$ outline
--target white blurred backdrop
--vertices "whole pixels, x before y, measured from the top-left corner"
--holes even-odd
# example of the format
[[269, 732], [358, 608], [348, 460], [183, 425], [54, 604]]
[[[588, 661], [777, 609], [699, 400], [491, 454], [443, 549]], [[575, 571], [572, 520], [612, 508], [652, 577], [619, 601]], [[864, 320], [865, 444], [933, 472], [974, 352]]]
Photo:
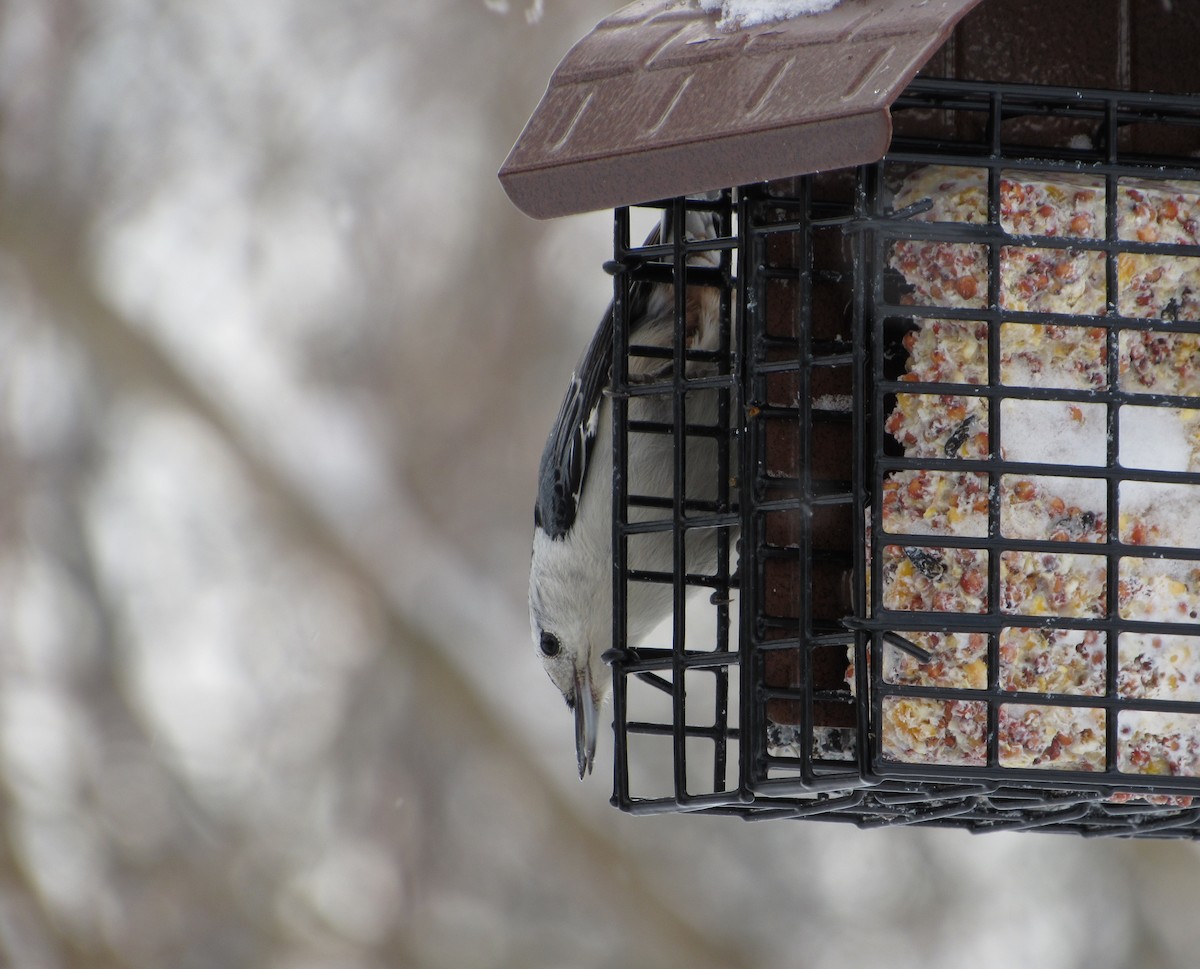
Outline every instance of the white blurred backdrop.
[[524, 602], [535, 466], [568, 373], [608, 299], [606, 214], [535, 224], [509, 205], [494, 175], [566, 48], [620, 2], [616, 0], [12, 0], [0, 6], [0, 768], [0, 963], [22, 969], [77, 967], [348, 969], [375, 967], [978, 967], [1192, 967], [1200, 956], [1200, 856], [1192, 845], [1100, 843], [1051, 836], [857, 830], [818, 822], [746, 824], [730, 819], [628, 818], [608, 806], [609, 744], [591, 781], [576, 781], [570, 717], [532, 655]]

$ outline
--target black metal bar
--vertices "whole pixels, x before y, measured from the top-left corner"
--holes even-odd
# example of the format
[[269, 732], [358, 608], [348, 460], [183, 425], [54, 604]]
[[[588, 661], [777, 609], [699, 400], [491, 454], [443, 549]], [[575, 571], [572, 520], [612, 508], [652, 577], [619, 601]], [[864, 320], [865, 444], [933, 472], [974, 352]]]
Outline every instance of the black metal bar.
[[[736, 515], [736, 497], [732, 471], [731, 416], [740, 411], [735, 380], [730, 391], [718, 391], [717, 425], [726, 432], [717, 438], [716, 453], [717, 464], [716, 479], [717, 501], [721, 511]], [[716, 607], [716, 633], [713, 652], [725, 654], [730, 651], [730, 618], [731, 590], [734, 586], [730, 559], [732, 548], [729, 529], [722, 527], [717, 530], [717, 558], [716, 569], [717, 589], [710, 600]], [[723, 791], [727, 788], [730, 691], [729, 666], [716, 667], [714, 725], [717, 732], [713, 762], [713, 791]], [[732, 326], [733, 250], [726, 248], [721, 250], [719, 260], [724, 280], [719, 296], [718, 373], [736, 378]], [[719, 212], [718, 235], [733, 238], [732, 193], [722, 192], [722, 206]]]
[[754, 510], [757, 497], [755, 471], [759, 427], [747, 418], [756, 402], [762, 399], [752, 377], [756, 346], [754, 339], [762, 329], [751, 325], [752, 310], [760, 306], [764, 293], [762, 238], [750, 232], [753, 189], [742, 187], [736, 192], [739, 245], [737, 253], [739, 284], [737, 292], [737, 345], [740, 351], [742, 390], [737, 409], [731, 417], [738, 421], [740, 436], [740, 453], [737, 460], [742, 553], [739, 557], [741, 607], [739, 613], [739, 707], [742, 729], [739, 738], [739, 791], [754, 792], [766, 751], [766, 729], [765, 714], [758, 701], [757, 690], [764, 678], [764, 657], [757, 647], [756, 616], [761, 615], [759, 592], [760, 564], [747, 559], [744, 550], [758, 548], [757, 526], [761, 515]]
[[[1106, 563], [1106, 613], [1111, 618], [1119, 615], [1119, 559], [1117, 553], [1120, 542], [1118, 503], [1119, 483], [1110, 477], [1106, 483], [1106, 507], [1109, 551]], [[1119, 237], [1117, 199], [1119, 184], [1117, 171], [1110, 171], [1105, 174], [1105, 238], [1111, 243]], [[1119, 651], [1119, 630], [1113, 629], [1107, 633], [1105, 687], [1106, 695], [1111, 698], [1118, 696]], [[1105, 255], [1105, 295], [1108, 314], [1116, 314], [1119, 310], [1119, 272], [1116, 252], [1110, 249]], [[1107, 445], [1106, 462], [1109, 469], [1118, 465], [1120, 425], [1117, 402], [1111, 399], [1106, 410]], [[1107, 388], [1110, 394], [1120, 388], [1118, 330], [1111, 328], [1106, 331], [1107, 369]], [[1118, 124], [1114, 102], [1106, 102], [1105, 122], [1106, 146], [1109, 164], [1118, 163]], [[1111, 770], [1118, 763], [1118, 713], [1105, 716], [1105, 762]]]
[[[807, 527], [814, 513], [813, 439], [812, 376], [813, 347], [812, 328], [813, 299], [812, 284], [813, 271], [812, 228], [795, 234], [795, 258], [798, 275], [794, 312], [796, 336], [792, 342], [801, 365], [797, 370], [796, 412], [791, 415], [798, 423], [798, 477], [800, 504], [799, 513], [801, 523], [799, 549], [785, 551], [795, 571], [798, 600], [793, 604], [799, 615], [798, 630], [801, 647], [795, 652], [799, 682], [804, 686], [801, 703], [802, 737], [801, 775], [807, 785], [814, 783], [813, 755], [815, 722], [814, 669], [811, 642], [815, 634], [810, 595], [806, 595], [813, 585], [814, 564], [811, 528]], [[811, 223], [812, 203], [812, 180], [802, 179], [798, 188], [801, 212]]]
[[[879, 616], [883, 608], [882, 546], [879, 539], [883, 532], [882, 503], [871, 498], [883, 494], [883, 471], [879, 459], [884, 452], [884, 429], [885, 397], [881, 385], [884, 379], [884, 319], [877, 309], [884, 296], [883, 274], [866, 272], [867, 265], [883, 265], [884, 241], [877, 233], [855, 238], [858, 271], [854, 294], [854, 335], [859, 346], [866, 348], [869, 333], [870, 357], [860, 348], [855, 373], [855, 435], [859, 444], [852, 455], [856, 463], [856, 512], [854, 526], [856, 565], [861, 577], [856, 583], [857, 601], [855, 620], [864, 624], [872, 617]], [[858, 702], [857, 757], [861, 775], [878, 782], [873, 737], [882, 717], [882, 698], [870, 688], [871, 680], [882, 676], [883, 641], [880, 631], [863, 631], [856, 632], [855, 669]], [[883, 182], [882, 164], [861, 168], [856, 191], [856, 212], [863, 217], [880, 215], [884, 207], [879, 187]], [[869, 514], [869, 532], [863, 520]]]

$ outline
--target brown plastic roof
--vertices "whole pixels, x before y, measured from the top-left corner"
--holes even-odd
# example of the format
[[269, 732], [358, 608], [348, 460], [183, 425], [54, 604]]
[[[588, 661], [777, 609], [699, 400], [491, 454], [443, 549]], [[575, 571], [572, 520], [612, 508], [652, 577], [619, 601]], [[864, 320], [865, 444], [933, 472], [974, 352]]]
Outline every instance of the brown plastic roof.
[[853, 165], [878, 159], [885, 153], [891, 137], [890, 103], [947, 38], [957, 21], [981, 0], [845, 0], [829, 11], [745, 29], [717, 30], [717, 16], [703, 13], [694, 0], [638, 0], [603, 21], [567, 54], [551, 78], [548, 89], [498, 174], [504, 188], [521, 211], [540, 219]]

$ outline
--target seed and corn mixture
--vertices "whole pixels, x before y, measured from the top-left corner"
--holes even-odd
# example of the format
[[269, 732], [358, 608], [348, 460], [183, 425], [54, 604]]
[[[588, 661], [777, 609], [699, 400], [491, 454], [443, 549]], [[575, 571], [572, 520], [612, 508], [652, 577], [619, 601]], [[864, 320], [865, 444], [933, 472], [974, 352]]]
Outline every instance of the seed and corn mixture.
[[[1108, 616], [1109, 485], [1103, 479], [1072, 476], [1070, 466], [1106, 467], [1111, 424], [1119, 428], [1118, 464], [1127, 469], [1200, 472], [1200, 409], [1123, 404], [1114, 419], [1103, 402], [1002, 398], [991, 415], [987, 398], [963, 393], [900, 393], [884, 425], [908, 458], [989, 458], [1063, 465], [1063, 475], [908, 469], [887, 475], [883, 487], [882, 602], [887, 609], [966, 614], [997, 612], [1014, 618], [998, 635], [1000, 690], [1091, 697], [1105, 695], [1107, 642], [1103, 629], [1023, 627], [1021, 616], [1097, 619]], [[986, 308], [995, 261], [995, 298], [1002, 310], [1048, 314], [1048, 319], [1000, 323], [999, 358], [989, 372], [987, 321], [918, 318], [903, 341], [909, 357], [902, 381], [985, 386], [994, 372], [1001, 386], [1105, 391], [1110, 385], [1106, 253], [1086, 246], [1107, 238], [1104, 176], [1001, 171], [998, 183], [998, 222], [1012, 244], [900, 239], [891, 246], [889, 264], [904, 280], [903, 302], [922, 307]], [[1014, 701], [1000, 706], [997, 717], [999, 766], [1105, 770], [1106, 713], [1100, 708]], [[881, 740], [885, 756], [909, 763], [978, 766], [987, 764], [987, 701], [967, 697], [955, 701], [889, 695], [884, 701]], [[1168, 253], [1123, 251], [1114, 256], [1118, 315], [1179, 323], [1200, 320], [1200, 258]], [[1118, 645], [1117, 692], [1126, 699], [1200, 700], [1200, 637], [1123, 632]], [[1200, 246], [1200, 184], [1121, 178], [1117, 183], [1115, 237], [1136, 243]], [[1117, 388], [1128, 393], [1200, 397], [1200, 334], [1131, 329], [1117, 332]], [[1200, 485], [1121, 481], [1116, 487], [1117, 537], [1128, 545], [1200, 547]], [[1116, 607], [1122, 619], [1188, 623], [1200, 616], [1200, 562], [1124, 556], [1118, 563]], [[1117, 725], [1119, 770], [1132, 773], [1200, 776], [1200, 716], [1121, 710]], [[970, 690], [988, 688], [986, 633], [931, 631], [904, 634], [934, 657], [925, 664], [891, 647], [885, 655], [884, 677], [894, 684]], [[934, 166], [911, 171], [894, 194], [896, 210], [930, 198], [932, 206], [913, 218], [927, 222], [988, 223], [988, 184], [985, 170]], [[1072, 543], [1062, 551], [905, 545], [898, 536], [987, 538], [993, 503], [1000, 538]], [[989, 555], [998, 555], [999, 602], [988, 602]]]

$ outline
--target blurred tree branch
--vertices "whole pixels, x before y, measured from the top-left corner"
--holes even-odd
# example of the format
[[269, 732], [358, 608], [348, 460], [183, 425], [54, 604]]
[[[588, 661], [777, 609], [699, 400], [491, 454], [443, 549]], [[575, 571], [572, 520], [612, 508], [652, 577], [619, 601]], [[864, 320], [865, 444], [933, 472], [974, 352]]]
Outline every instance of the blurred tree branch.
[[[510, 725], [500, 721], [479, 696], [477, 685], [462, 676], [458, 665], [447, 661], [445, 649], [430, 639], [429, 622], [414, 624], [388, 592], [388, 582], [315, 511], [304, 495], [247, 440], [240, 424], [178, 368], [169, 355], [116, 313], [93, 286], [84, 245], [90, 227], [76, 212], [57, 204], [52, 193], [23, 185], [20, 192], [0, 195], [0, 249], [15, 259], [56, 323], [85, 349], [106, 395], [145, 392], [173, 400], [216, 429], [297, 540], [347, 574], [382, 605], [395, 631], [393, 639], [408, 655], [424, 688], [455, 703], [454, 717], [468, 720], [474, 733], [488, 738], [508, 766], [513, 785], [535, 787], [540, 803], [551, 812], [564, 867], [609, 884], [590, 887], [611, 898], [623, 924], [632, 919], [647, 923], [666, 948], [695, 968], [737, 965], [738, 955], [679, 915], [628, 868], [629, 879], [615, 882], [610, 858], [621, 849], [587, 825], [554, 786], [547, 784], [523, 745], [514, 741]], [[433, 549], [409, 547], [406, 554], [417, 562], [438, 557]], [[398, 531], [418, 536], [426, 530], [416, 522], [409, 528], [398, 526]], [[464, 589], [460, 600], [469, 608], [470, 590]]]

